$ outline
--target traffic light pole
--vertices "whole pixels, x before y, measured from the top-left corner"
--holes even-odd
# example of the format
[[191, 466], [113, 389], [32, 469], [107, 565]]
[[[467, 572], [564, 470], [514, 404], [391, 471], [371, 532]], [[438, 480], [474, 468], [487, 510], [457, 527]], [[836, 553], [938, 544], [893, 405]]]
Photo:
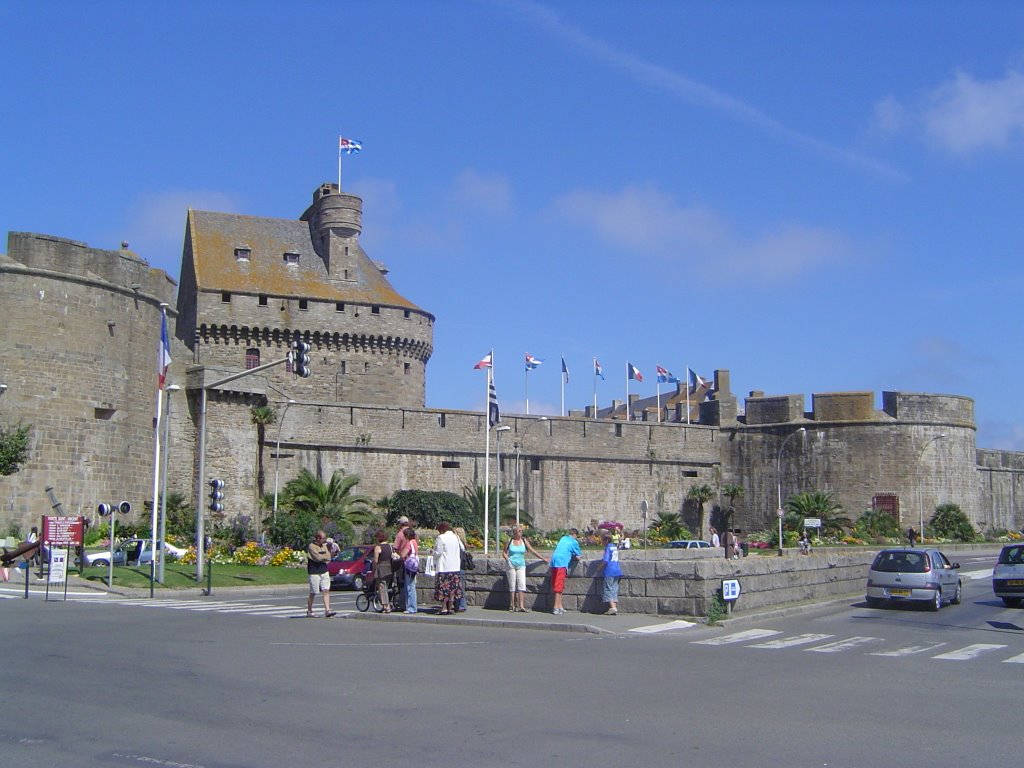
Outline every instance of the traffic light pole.
[[201, 388], [200, 397], [198, 435], [198, 462], [196, 482], [196, 583], [201, 583], [203, 579], [205, 548], [205, 517], [204, 513], [205, 463], [207, 391], [247, 376], [258, 373], [288, 362], [290, 358], [290, 354], [284, 358], [223, 378], [209, 384], [204, 383]]

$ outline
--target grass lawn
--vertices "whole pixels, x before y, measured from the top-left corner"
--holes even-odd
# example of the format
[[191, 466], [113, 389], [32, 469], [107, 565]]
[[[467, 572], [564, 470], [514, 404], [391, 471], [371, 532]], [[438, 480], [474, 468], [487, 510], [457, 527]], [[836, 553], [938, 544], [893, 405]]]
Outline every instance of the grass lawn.
[[[267, 566], [247, 566], [231, 564], [214, 564], [204, 569], [204, 577], [201, 586], [206, 586], [207, 573], [212, 574], [212, 587], [282, 585], [307, 583], [306, 568], [291, 568]], [[163, 584], [157, 583], [154, 589], [165, 590], [192, 588], [197, 586], [195, 578], [196, 566], [170, 563], [165, 566], [165, 580]], [[150, 585], [150, 568], [148, 564], [140, 567], [114, 566], [113, 583], [114, 587], [148, 589]], [[110, 570], [108, 566], [93, 566], [84, 568], [82, 579], [106, 585]]]

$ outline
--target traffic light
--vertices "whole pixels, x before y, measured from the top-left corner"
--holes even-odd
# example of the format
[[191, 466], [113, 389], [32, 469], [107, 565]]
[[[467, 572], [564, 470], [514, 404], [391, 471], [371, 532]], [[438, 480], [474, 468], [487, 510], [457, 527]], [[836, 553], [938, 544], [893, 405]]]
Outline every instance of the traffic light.
[[98, 505], [97, 510], [98, 514], [102, 517], [111, 515], [113, 511], [112, 505], [106, 503], [102, 503]]
[[209, 508], [212, 513], [221, 513], [224, 509], [222, 502], [224, 498], [223, 487], [224, 489], [224, 481], [220, 479], [211, 479], [209, 483], [211, 490], [209, 494]]
[[130, 513], [132, 508], [130, 503], [126, 501], [122, 501], [116, 506], [117, 511], [123, 514], [127, 514]]
[[97, 511], [100, 516], [111, 516], [115, 511], [125, 515], [131, 512], [132, 506], [128, 501], [123, 501], [119, 503], [102, 503], [97, 506]]
[[309, 353], [312, 347], [307, 343], [297, 340], [292, 343], [292, 353], [293, 373], [298, 376], [304, 378], [309, 377], [311, 373], [309, 366], [311, 361]]

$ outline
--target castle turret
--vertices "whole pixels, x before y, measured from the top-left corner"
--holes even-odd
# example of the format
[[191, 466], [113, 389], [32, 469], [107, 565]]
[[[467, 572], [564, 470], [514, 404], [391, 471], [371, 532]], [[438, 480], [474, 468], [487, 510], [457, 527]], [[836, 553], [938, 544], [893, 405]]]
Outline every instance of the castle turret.
[[361, 199], [353, 195], [341, 194], [335, 184], [324, 183], [314, 192], [312, 205], [304, 212], [300, 219], [309, 223], [311, 241], [316, 252], [324, 262], [329, 280], [358, 281], [358, 259], [352, 258], [361, 230]]

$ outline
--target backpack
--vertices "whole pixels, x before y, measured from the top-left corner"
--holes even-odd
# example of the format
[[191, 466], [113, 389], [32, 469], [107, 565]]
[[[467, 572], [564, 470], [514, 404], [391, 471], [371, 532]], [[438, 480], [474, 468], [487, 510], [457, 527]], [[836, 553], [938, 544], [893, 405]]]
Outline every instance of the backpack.
[[466, 571], [474, 570], [475, 566], [472, 554], [467, 549], [462, 549], [460, 552], [460, 566], [461, 570]]

